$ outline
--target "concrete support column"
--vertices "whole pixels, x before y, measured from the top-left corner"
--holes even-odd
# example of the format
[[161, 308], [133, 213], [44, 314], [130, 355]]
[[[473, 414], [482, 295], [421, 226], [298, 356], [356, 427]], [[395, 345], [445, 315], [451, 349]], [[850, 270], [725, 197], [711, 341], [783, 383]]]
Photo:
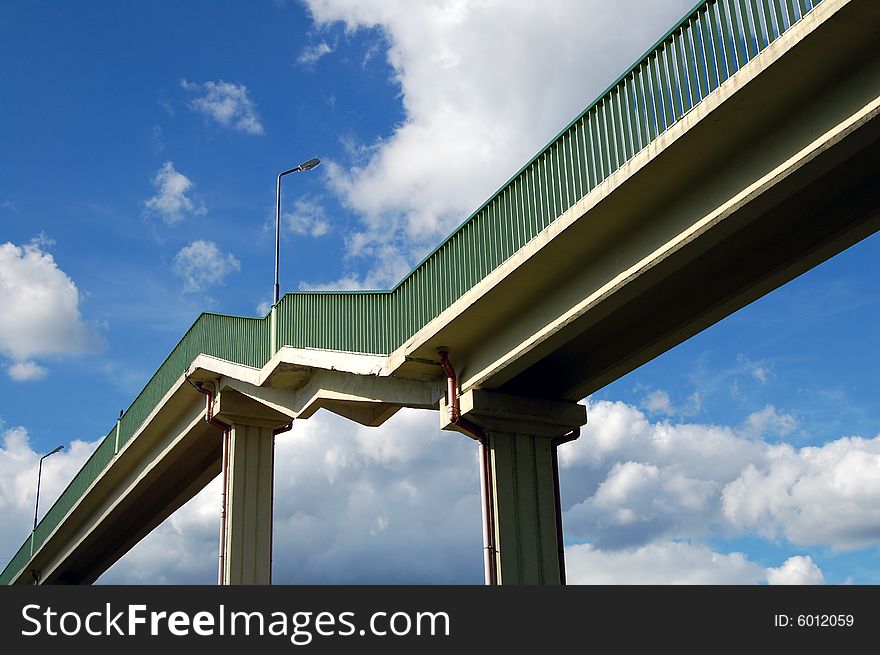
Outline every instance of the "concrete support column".
[[[490, 483], [486, 498], [494, 532], [494, 561], [498, 584], [561, 584], [564, 579], [560, 540], [561, 530], [554, 439], [559, 438], [586, 423], [586, 407], [573, 403], [538, 400], [485, 391], [470, 391], [460, 398], [461, 417], [485, 431]], [[441, 403], [441, 413], [445, 429], [458, 429], [449, 422], [447, 408]]]
[[496, 540], [496, 569], [499, 584], [560, 584], [562, 579], [558, 554], [556, 496], [552, 470], [554, 454], [548, 438], [488, 430], [493, 504]]
[[224, 463], [223, 475], [226, 482], [222, 517], [220, 583], [228, 585], [259, 584], [271, 584], [273, 523], [274, 465], [274, 442], [276, 432], [290, 425], [291, 418], [262, 402], [229, 388], [223, 388], [217, 396], [214, 417], [229, 426], [228, 441], [223, 453]]
[[272, 428], [238, 423], [231, 425], [228, 444], [226, 480], [227, 484], [224, 507], [225, 534], [221, 536], [224, 553], [222, 584], [233, 585], [256, 584], [271, 584], [273, 517], [274, 457], [274, 437]]

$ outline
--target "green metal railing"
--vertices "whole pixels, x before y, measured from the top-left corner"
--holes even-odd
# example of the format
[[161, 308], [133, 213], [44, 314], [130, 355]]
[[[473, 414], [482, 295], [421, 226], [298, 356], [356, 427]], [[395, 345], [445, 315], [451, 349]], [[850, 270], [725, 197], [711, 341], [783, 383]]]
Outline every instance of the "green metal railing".
[[507, 183], [461, 225], [392, 290], [365, 293], [288, 293], [281, 302], [279, 344], [378, 354], [390, 353], [474, 286], [665, 131], [817, 5], [822, 0], [711, 0], [696, 7]]
[[281, 345], [369, 353], [388, 353], [393, 344], [386, 325], [390, 314], [391, 292], [309, 293], [286, 294], [281, 300], [277, 309], [277, 343]]
[[201, 353], [255, 367], [261, 367], [269, 361], [269, 318], [262, 319], [227, 316], [203, 313], [176, 346], [123, 416], [120, 432], [120, 448], [128, 441], [159, 402], [197, 356]]
[[[664, 132], [821, 2], [817, 0], [709, 0], [698, 5], [621, 77], [390, 291], [311, 293], [287, 293], [277, 307], [277, 344], [384, 355], [396, 349]], [[120, 448], [133, 435], [199, 352], [259, 368], [269, 360], [269, 320], [203, 314], [184, 336], [120, 420]], [[35, 552], [115, 456], [116, 432], [115, 426], [39, 524], [32, 537]], [[0, 574], [0, 583], [6, 584], [29, 562], [32, 539], [27, 540]]]

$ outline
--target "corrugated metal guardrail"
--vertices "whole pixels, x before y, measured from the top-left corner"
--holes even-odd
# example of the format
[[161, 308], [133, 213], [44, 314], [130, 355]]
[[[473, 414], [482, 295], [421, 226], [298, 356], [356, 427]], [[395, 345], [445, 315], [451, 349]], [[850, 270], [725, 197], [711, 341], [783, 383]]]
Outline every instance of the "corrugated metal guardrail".
[[811, 10], [822, 0], [714, 0], [700, 4], [491, 198], [471, 216], [391, 291], [287, 294], [282, 300], [278, 343], [346, 351], [389, 354], [480, 281], [683, 116]]

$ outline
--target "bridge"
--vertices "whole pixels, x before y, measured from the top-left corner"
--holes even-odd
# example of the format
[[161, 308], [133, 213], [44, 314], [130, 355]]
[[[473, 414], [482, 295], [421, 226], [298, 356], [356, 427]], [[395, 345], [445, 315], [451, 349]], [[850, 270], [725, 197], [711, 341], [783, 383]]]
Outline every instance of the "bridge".
[[264, 319], [205, 314], [198, 318], [0, 574], [3, 584], [91, 583], [149, 532], [218, 475], [223, 475], [219, 580], [222, 584], [271, 583], [274, 437], [322, 408], [367, 426], [379, 426], [402, 407], [438, 409], [441, 425], [474, 439], [481, 453], [485, 579], [490, 584], [560, 584], [565, 577], [555, 449], [576, 436], [588, 417], [579, 400], [878, 230], [880, 209], [876, 178], [880, 152], [880, 4], [869, 0], [711, 0], [702, 2], [389, 292], [287, 293]]

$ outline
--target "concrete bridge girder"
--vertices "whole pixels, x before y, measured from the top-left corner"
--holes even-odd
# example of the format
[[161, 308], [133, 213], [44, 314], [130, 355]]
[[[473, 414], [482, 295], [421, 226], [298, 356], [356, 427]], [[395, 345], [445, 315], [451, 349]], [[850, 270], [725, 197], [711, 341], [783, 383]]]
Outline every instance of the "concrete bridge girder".
[[435, 409], [443, 391], [443, 384], [437, 380], [431, 381], [410, 380], [384, 375], [366, 375], [345, 370], [305, 369], [298, 371], [295, 384], [288, 386], [271, 386], [266, 382], [274, 379], [271, 372], [255, 376], [251, 374], [252, 370], [247, 367], [200, 356], [189, 369], [189, 379], [212, 383], [219, 392], [215, 401], [226, 409], [215, 408], [217, 415], [221, 412], [262, 417], [269, 421], [285, 423], [297, 418], [308, 419], [319, 409], [324, 408], [371, 427], [380, 425], [401, 408]]
[[826, 0], [552, 223], [390, 356], [396, 373], [403, 376], [414, 367], [409, 361], [429, 357], [441, 343], [454, 351], [462, 387], [492, 389], [519, 395], [576, 400], [590, 394], [878, 230], [880, 217], [872, 173], [880, 159], [880, 58], [875, 44], [880, 38], [880, 3]]
[[93, 582], [119, 558], [213, 479], [220, 472], [219, 441], [215, 428], [204, 422], [204, 400], [190, 385], [180, 384], [167, 395], [162, 404], [162, 411], [154, 411], [150, 419], [117, 453], [112, 464], [93, 484], [33, 556], [28, 568], [17, 580], [18, 584], [31, 582], [33, 570], [41, 584], [88, 584]]

